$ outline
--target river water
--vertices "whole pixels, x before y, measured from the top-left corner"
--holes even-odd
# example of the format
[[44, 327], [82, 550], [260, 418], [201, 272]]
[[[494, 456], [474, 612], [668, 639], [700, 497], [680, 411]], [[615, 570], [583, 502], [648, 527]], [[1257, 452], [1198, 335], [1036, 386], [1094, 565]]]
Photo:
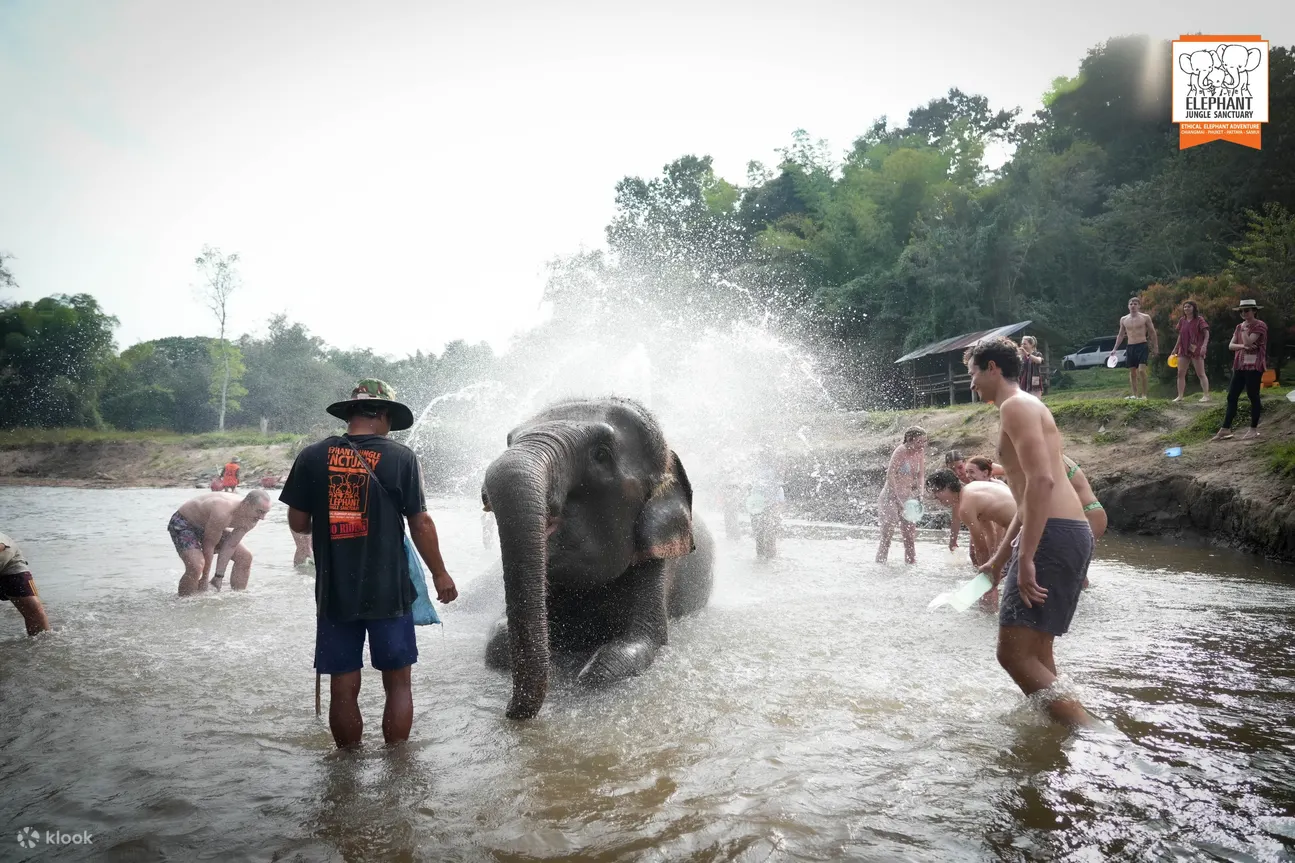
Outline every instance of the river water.
[[[756, 562], [752, 542], [720, 543], [715, 594], [708, 610], [672, 628], [672, 642], [647, 674], [609, 692], [589, 695], [558, 681], [538, 720], [521, 724], [503, 719], [510, 681], [482, 666], [487, 613], [447, 607], [443, 626], [420, 629], [412, 741], [391, 752], [380, 744], [381, 676], [366, 668], [361, 700], [368, 743], [360, 752], [338, 753], [313, 704], [313, 579], [291, 568], [292, 545], [282, 504], [246, 540], [256, 557], [249, 591], [176, 599], [180, 567], [164, 525], [191, 490], [0, 489], [0, 529], [22, 542], [56, 632], [28, 640], [12, 607], [0, 610], [0, 859], [217, 860], [1110, 860], [1291, 860], [1295, 852], [1295, 569], [1206, 548], [1109, 537], [1102, 541], [1071, 634], [1058, 641], [1057, 661], [1067, 683], [1110, 728], [1072, 735], [1046, 722], [995, 664], [995, 621], [978, 612], [927, 611], [928, 600], [970, 573], [951, 559], [936, 533], [922, 536], [917, 567], [904, 567], [898, 542], [886, 567], [873, 563], [874, 533], [831, 526], [794, 526], [774, 562]], [[447, 565], [467, 600], [488, 565], [477, 508], [468, 501], [432, 500]], [[90, 834], [90, 845], [45, 845], [50, 832]], [[41, 844], [26, 851], [12, 837], [34, 826]]]

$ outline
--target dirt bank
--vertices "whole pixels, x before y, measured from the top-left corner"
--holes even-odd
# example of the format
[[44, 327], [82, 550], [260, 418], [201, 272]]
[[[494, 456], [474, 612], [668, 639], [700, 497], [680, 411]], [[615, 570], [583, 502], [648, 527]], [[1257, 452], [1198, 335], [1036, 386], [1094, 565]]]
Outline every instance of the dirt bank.
[[0, 445], [0, 484], [62, 485], [84, 487], [188, 487], [205, 488], [225, 463], [237, 456], [241, 462], [240, 480], [244, 486], [258, 485], [262, 476], [283, 476], [291, 466], [297, 444], [207, 446], [181, 438], [176, 440], [76, 441]]

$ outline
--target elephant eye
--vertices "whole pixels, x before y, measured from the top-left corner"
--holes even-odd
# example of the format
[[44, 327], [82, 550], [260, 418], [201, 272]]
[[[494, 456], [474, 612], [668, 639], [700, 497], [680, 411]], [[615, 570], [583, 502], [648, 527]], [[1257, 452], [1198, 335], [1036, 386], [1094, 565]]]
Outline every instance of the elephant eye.
[[604, 444], [600, 444], [595, 449], [593, 454], [595, 461], [605, 464], [612, 462], [612, 453], [610, 447]]

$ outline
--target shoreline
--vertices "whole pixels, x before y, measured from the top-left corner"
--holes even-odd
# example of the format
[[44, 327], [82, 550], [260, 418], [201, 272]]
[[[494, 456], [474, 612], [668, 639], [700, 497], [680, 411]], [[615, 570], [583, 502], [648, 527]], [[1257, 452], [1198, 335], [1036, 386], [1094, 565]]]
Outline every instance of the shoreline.
[[[1295, 481], [1274, 471], [1275, 448], [1295, 446], [1295, 404], [1276, 394], [1265, 398], [1261, 441], [1210, 443], [1205, 439], [1221, 419], [1221, 403], [1131, 402], [1118, 397], [1047, 400], [1063, 436], [1065, 452], [1079, 463], [1107, 512], [1112, 533], [1196, 538], [1295, 564]], [[875, 502], [889, 457], [904, 428], [917, 423], [928, 431], [927, 473], [942, 466], [942, 452], [956, 448], [968, 456], [995, 453], [998, 416], [989, 405], [961, 405], [952, 408], [820, 414], [790, 422], [779, 435], [788, 518], [864, 527], [876, 523]], [[6, 442], [0, 435], [0, 487], [35, 486], [94, 489], [155, 488], [205, 489], [220, 465], [237, 455], [243, 466], [240, 488], [259, 487], [262, 476], [285, 477], [298, 450], [313, 437], [253, 444], [245, 435], [227, 443], [207, 436], [89, 440], [83, 439]], [[699, 503], [714, 505], [722, 477], [717, 465], [692, 470]], [[948, 528], [949, 514], [932, 506], [921, 527]], [[429, 480], [428, 495], [454, 494]], [[1164, 455], [1170, 446], [1183, 447], [1178, 458]]]

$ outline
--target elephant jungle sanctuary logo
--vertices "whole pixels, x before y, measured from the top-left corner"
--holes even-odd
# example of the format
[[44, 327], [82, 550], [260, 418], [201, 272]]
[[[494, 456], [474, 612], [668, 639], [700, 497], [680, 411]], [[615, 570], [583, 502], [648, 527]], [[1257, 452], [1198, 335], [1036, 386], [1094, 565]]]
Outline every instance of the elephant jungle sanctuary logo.
[[1173, 43], [1173, 121], [1180, 126], [1180, 150], [1215, 140], [1225, 140], [1257, 149], [1261, 147], [1261, 124], [1268, 122], [1269, 94], [1269, 42], [1256, 35], [1228, 36], [1206, 35], [1185, 35]]

